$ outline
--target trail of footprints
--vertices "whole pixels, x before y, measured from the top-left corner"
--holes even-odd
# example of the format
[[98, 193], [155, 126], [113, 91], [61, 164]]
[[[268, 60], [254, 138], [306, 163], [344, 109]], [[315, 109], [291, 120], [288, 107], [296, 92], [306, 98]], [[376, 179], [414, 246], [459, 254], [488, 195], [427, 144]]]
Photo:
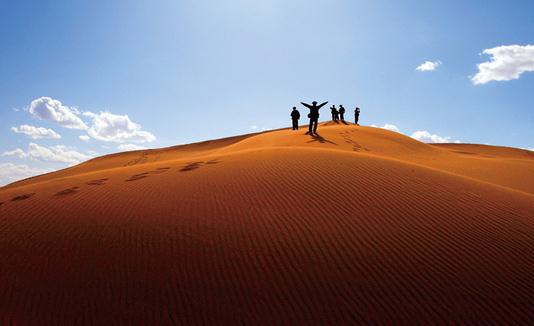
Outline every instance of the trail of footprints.
[[[170, 167], [163, 167], [153, 170], [133, 175], [124, 181], [129, 182], [140, 180], [148, 177], [151, 175], [156, 175], [165, 173], [172, 169]], [[180, 167], [179, 172], [187, 172], [195, 170], [205, 165], [212, 165], [221, 162], [217, 159], [212, 159], [214, 160], [206, 161], [190, 162], [185, 164], [184, 166]], [[60, 197], [67, 196], [75, 194], [80, 191], [80, 186], [74, 186], [63, 190], [58, 192], [53, 196]], [[98, 186], [105, 185], [110, 178], [103, 178], [88, 181], [84, 183], [89, 186]], [[37, 193], [28, 193], [13, 197], [11, 200], [12, 202], [16, 202], [28, 199], [35, 195]], [[5, 202], [0, 202], [1, 207]]]
[[341, 134], [345, 142], [353, 146], [352, 147], [353, 151], [358, 152], [359, 152], [363, 149], [365, 151], [371, 151], [367, 148], [364, 148], [350, 137], [350, 134], [355, 133], [355, 131], [348, 131], [344, 132], [342, 132], [341, 131], [340, 136]]

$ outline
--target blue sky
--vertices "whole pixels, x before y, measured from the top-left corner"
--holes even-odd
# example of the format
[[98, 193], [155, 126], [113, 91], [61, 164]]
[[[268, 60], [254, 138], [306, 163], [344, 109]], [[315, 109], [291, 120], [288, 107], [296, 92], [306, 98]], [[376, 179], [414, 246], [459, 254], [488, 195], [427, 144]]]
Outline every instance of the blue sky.
[[[289, 109], [301, 101], [328, 101], [353, 109], [356, 105], [362, 108], [361, 124], [387, 126], [426, 141], [454, 141], [534, 148], [534, 47], [534, 1], [498, 1], [294, 0], [229, 0], [75, 1], [0, 1], [0, 171], [0, 184], [40, 172], [66, 167], [87, 158], [140, 146], [154, 148], [289, 126]], [[78, 126], [56, 115], [69, 111], [84, 124]], [[427, 61], [435, 63], [433, 71], [415, 70]], [[322, 120], [329, 118], [325, 111]]]

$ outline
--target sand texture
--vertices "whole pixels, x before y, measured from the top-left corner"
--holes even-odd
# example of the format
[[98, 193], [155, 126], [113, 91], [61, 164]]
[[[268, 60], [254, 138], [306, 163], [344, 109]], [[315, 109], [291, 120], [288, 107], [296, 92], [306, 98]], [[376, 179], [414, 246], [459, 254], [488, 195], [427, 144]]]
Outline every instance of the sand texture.
[[327, 122], [319, 126], [320, 136], [312, 137], [286, 129], [182, 146], [109, 155], [61, 171], [28, 179], [0, 188], [0, 324], [27, 325], [235, 324], [446, 323], [534, 323], [534, 153], [520, 149], [464, 144], [427, 145], [388, 130]]

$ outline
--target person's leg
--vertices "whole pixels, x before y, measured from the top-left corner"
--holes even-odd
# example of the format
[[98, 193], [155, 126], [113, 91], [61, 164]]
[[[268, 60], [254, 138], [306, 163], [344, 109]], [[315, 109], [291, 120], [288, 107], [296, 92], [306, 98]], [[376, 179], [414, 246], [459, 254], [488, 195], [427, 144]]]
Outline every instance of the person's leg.
[[344, 115], [342, 112], [340, 115], [340, 118], [343, 122], [344, 120]]
[[318, 119], [315, 119], [314, 122], [313, 132], [316, 133], [317, 129], [318, 121]]
[[309, 125], [309, 129], [308, 133], [312, 133], [313, 131], [313, 118], [310, 118]]

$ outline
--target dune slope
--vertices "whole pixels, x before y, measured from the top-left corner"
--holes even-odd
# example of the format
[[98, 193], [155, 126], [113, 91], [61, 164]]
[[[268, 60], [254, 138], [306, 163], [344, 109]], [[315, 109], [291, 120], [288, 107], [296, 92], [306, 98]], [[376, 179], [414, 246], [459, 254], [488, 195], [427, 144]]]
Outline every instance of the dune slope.
[[278, 323], [465, 322], [490, 323], [526, 323], [534, 318], [530, 302], [534, 288], [534, 156], [527, 151], [476, 145], [427, 145], [396, 133], [373, 128], [328, 123], [321, 126], [319, 138], [283, 130], [164, 149], [117, 154], [93, 160], [72, 168], [16, 183], [0, 189], [0, 322], [20, 324], [79, 324]]

